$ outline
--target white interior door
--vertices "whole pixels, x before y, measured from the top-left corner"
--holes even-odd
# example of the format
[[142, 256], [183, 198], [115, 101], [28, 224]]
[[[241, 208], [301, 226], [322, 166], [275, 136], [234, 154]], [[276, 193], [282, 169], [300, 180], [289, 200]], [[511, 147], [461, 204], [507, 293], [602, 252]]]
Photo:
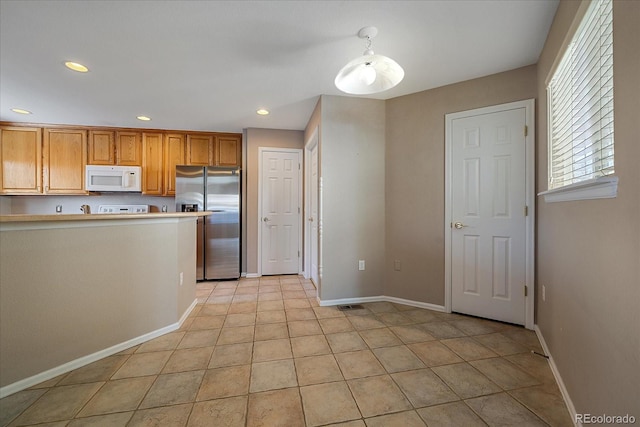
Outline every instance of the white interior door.
[[527, 272], [526, 185], [526, 112], [524, 107], [452, 119], [451, 124], [450, 198], [451, 204], [451, 255], [450, 266], [452, 311], [518, 324], [525, 324], [525, 288]]
[[308, 220], [310, 223], [310, 248], [309, 252], [310, 262], [310, 276], [317, 289], [319, 283], [318, 250], [319, 223], [318, 206], [318, 187], [319, 183], [318, 168], [318, 145], [316, 144], [311, 151], [310, 160], [310, 182], [309, 195], [310, 199], [309, 208], [309, 216]]
[[261, 219], [260, 223], [261, 231], [261, 274], [266, 275], [299, 273], [300, 237], [300, 150], [274, 150], [261, 150]]

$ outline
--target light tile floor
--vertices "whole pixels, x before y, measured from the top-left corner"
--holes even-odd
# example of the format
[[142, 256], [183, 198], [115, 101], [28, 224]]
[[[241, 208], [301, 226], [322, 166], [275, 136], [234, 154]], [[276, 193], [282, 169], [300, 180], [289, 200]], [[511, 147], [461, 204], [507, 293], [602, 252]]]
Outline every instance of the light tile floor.
[[535, 334], [521, 327], [455, 314], [447, 314], [386, 302], [364, 304], [364, 309], [343, 312], [334, 307], [318, 307], [314, 284], [294, 275], [225, 282], [202, 282], [197, 285], [198, 304], [180, 330], [165, 335], [0, 400], [0, 426], [262, 426], [438, 426], [531, 425], [572, 426], [572, 422], [546, 360], [530, 351], [543, 352]]

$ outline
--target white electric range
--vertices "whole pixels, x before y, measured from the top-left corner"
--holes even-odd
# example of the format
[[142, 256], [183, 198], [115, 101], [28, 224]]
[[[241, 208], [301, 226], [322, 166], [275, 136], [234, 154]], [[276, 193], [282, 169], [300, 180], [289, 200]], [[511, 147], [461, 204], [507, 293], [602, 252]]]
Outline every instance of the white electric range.
[[143, 205], [125, 204], [123, 205], [99, 205], [98, 212], [96, 213], [103, 214], [136, 214], [149, 213], [149, 205]]

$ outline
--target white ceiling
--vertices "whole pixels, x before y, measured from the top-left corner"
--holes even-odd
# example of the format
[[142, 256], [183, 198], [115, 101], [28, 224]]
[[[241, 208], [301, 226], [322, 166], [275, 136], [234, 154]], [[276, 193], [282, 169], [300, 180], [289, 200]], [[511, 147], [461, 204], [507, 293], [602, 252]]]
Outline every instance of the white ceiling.
[[[304, 129], [320, 94], [341, 95], [332, 82], [341, 67], [364, 51], [365, 43], [356, 36], [361, 27], [375, 25], [380, 32], [373, 42], [373, 51], [394, 58], [405, 70], [405, 79], [396, 87], [371, 98], [387, 99], [536, 63], [559, 0], [341, 1], [30, 1], [0, 0], [0, 120], [41, 123], [239, 132], [244, 128]], [[83, 75], [67, 70], [62, 64], [69, 59], [87, 65], [91, 71]], [[32, 111], [33, 115], [23, 116], [9, 110], [16, 107]], [[257, 108], [268, 108], [272, 113], [265, 117], [254, 114]], [[136, 120], [138, 114], [154, 118], [146, 123]]]

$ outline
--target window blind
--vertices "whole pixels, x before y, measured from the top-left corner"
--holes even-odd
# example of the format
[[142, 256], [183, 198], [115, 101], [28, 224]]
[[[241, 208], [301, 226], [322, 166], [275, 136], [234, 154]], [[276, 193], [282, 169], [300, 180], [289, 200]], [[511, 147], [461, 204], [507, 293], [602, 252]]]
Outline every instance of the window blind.
[[548, 86], [549, 118], [549, 190], [614, 173], [614, 136], [613, 69], [613, 33], [612, 0], [596, 0], [591, 3]]

